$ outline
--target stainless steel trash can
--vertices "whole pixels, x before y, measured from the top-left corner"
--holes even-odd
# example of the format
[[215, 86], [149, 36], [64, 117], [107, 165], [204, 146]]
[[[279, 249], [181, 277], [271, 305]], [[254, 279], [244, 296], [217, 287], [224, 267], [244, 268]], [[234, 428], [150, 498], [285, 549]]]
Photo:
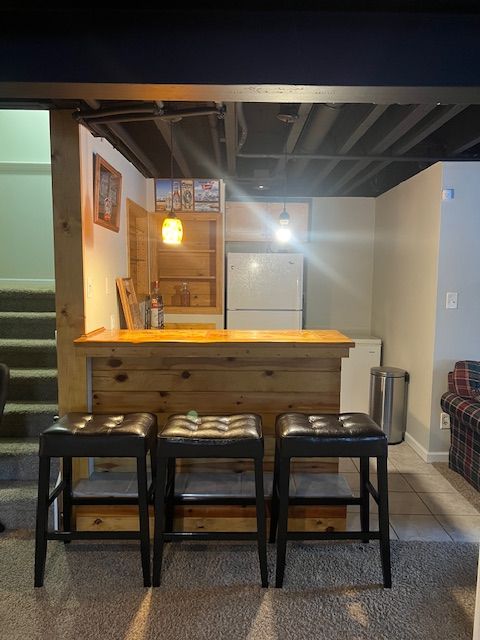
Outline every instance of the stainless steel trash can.
[[372, 419], [380, 426], [387, 436], [389, 445], [403, 442], [406, 426], [407, 389], [408, 381], [408, 373], [403, 369], [392, 367], [372, 367], [370, 381], [370, 397], [369, 412]]

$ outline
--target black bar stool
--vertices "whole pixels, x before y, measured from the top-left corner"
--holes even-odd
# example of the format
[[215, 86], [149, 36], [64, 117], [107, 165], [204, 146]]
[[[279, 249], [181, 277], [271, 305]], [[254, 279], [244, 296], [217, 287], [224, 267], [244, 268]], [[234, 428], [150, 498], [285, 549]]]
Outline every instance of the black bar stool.
[[[365, 542], [379, 538], [384, 587], [391, 588], [387, 463], [388, 447], [386, 435], [370, 417], [362, 413], [355, 413], [335, 415], [308, 415], [300, 413], [285, 413], [276, 418], [276, 444], [270, 536], [270, 542], [275, 542], [278, 527], [276, 574], [276, 587], [283, 587], [287, 540], [359, 539]], [[290, 460], [294, 457], [360, 457], [360, 497], [289, 497]], [[314, 531], [288, 532], [288, 504], [322, 504], [337, 505], [360, 504], [361, 531], [335, 532], [318, 532]], [[369, 525], [369, 498], [370, 494], [378, 504], [379, 516], [379, 532], [371, 532]], [[369, 481], [369, 460], [372, 456], [377, 459], [378, 492]]]
[[[68, 413], [40, 435], [38, 500], [37, 507], [35, 556], [35, 588], [43, 585], [48, 540], [62, 540], [66, 543], [77, 539], [140, 539], [144, 587], [150, 586], [150, 547], [148, 507], [149, 493], [147, 483], [146, 456], [150, 453], [153, 474], [155, 466], [155, 451], [157, 427], [155, 415], [144, 413], [120, 415], [111, 415]], [[104, 497], [79, 498], [74, 496], [72, 485], [72, 457], [133, 457], [137, 459], [138, 498]], [[139, 531], [71, 531], [72, 506], [84, 504], [136, 504], [139, 508]], [[48, 531], [48, 513], [50, 505], [61, 494], [63, 499], [63, 531]], [[63, 479], [50, 495], [49, 489], [50, 461], [52, 457], [63, 457]]]
[[[223, 415], [208, 416], [175, 415], [170, 417], [165, 425], [159, 432], [157, 442], [157, 477], [155, 487], [155, 523], [153, 569], [153, 587], [160, 586], [160, 581], [164, 542], [184, 539], [199, 540], [257, 540], [261, 574], [262, 587], [268, 587], [265, 509], [263, 482], [263, 436], [260, 416], [251, 414]], [[175, 495], [175, 461], [176, 457], [183, 458], [250, 458], [254, 459], [255, 477], [255, 498], [245, 497], [200, 496]], [[173, 532], [173, 514], [175, 504], [237, 504], [241, 505], [256, 504], [257, 532]]]

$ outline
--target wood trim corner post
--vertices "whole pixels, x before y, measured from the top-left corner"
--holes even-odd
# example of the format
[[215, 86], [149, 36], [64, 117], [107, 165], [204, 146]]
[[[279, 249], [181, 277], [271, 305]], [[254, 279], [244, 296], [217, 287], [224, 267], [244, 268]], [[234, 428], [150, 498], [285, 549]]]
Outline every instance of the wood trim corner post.
[[58, 389], [59, 415], [71, 411], [87, 411], [87, 384], [86, 359], [76, 355], [73, 343], [74, 339], [85, 333], [85, 322], [81, 185], [80, 136], [79, 125], [74, 121], [70, 110], [59, 110], [50, 112], [50, 130], [51, 140], [53, 215], [55, 263]]

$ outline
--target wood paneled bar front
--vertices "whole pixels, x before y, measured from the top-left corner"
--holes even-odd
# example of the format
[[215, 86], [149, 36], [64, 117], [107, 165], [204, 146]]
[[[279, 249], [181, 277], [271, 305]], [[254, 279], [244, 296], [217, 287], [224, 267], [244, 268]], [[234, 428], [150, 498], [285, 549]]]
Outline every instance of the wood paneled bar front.
[[[341, 358], [347, 357], [354, 342], [336, 330], [243, 331], [237, 330], [131, 330], [106, 331], [102, 329], [75, 339], [76, 356], [87, 359], [88, 395], [85, 399], [85, 410], [101, 413], [122, 413], [144, 411], [156, 413], [160, 425], [171, 414], [195, 411], [199, 414], [257, 413], [261, 415], [265, 437], [265, 472], [271, 472], [273, 461], [275, 417], [281, 412], [334, 413], [339, 412]], [[256, 525], [254, 508], [241, 506], [189, 506], [176, 509], [176, 527], [182, 530], [254, 530]], [[291, 510], [291, 529], [343, 530], [345, 522], [345, 506], [304, 507], [293, 506]], [[136, 524], [134, 507], [82, 507], [77, 508], [77, 527], [87, 529], [130, 528]], [[221, 493], [220, 473], [237, 473], [251, 469], [249, 460], [178, 460], [180, 471], [206, 473]], [[312, 473], [338, 473], [338, 462], [336, 458], [312, 459], [293, 461], [293, 471]]]

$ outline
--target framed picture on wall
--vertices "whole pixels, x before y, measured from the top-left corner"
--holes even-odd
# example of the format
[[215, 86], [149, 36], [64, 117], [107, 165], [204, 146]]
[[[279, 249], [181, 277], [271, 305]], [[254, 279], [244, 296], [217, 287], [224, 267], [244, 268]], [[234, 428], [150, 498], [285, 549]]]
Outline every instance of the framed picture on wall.
[[94, 154], [94, 222], [104, 227], [118, 233], [120, 224], [120, 216], [121, 194], [122, 178], [121, 173], [115, 169], [104, 159], [100, 155]]
[[219, 187], [220, 183], [218, 179], [194, 179], [194, 212], [215, 212], [220, 210], [220, 192]]

